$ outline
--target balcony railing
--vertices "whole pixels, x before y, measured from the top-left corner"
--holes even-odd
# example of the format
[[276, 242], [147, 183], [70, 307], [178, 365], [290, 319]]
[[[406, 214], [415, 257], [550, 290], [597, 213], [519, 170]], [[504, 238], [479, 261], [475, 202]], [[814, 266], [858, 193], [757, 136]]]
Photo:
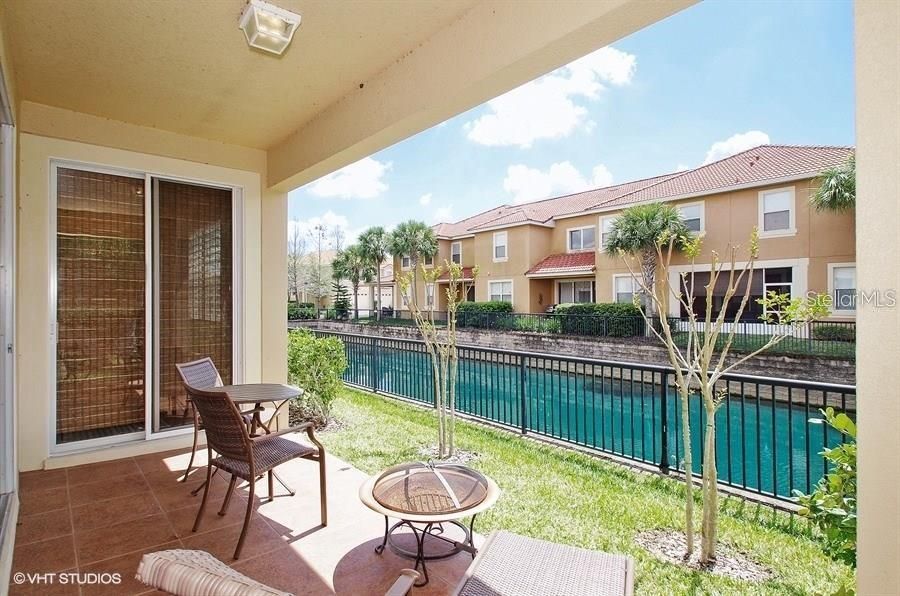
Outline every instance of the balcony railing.
[[[666, 367], [620, 363], [543, 354], [514, 352], [466, 346], [460, 347], [456, 405], [459, 412], [481, 420], [497, 424], [524, 435], [534, 435], [660, 467], [665, 472], [683, 467], [680, 400], [673, 386], [674, 371]], [[715, 388], [727, 397], [717, 413], [717, 464], [721, 484], [787, 502], [795, 489], [809, 493], [828, 468], [819, 452], [843, 439], [823, 423], [819, 409], [830, 406], [855, 416], [856, 402], [854, 386], [728, 374]], [[315, 331], [316, 335], [338, 337], [343, 341], [349, 364], [343, 380], [349, 385], [434, 406], [431, 364], [421, 341]], [[700, 472], [705, 414], [697, 395], [689, 404], [694, 472]]]
[[[658, 338], [647, 328], [647, 323], [642, 317], [608, 316], [575, 314], [529, 313], [481, 313], [459, 312], [457, 320], [460, 329], [551, 334], [584, 337], [610, 338], [618, 341], [660, 343]], [[750, 353], [760, 347], [776, 332], [789, 335], [780, 342], [767, 350], [768, 354], [815, 356], [853, 360], [855, 356], [856, 327], [853, 321], [816, 321], [797, 327], [781, 327], [758, 320], [748, 320], [732, 324], [738, 327], [731, 349], [735, 353]], [[306, 319], [339, 320], [369, 325], [409, 326], [414, 324], [409, 311], [385, 309], [380, 320], [376, 319], [374, 311], [360, 309], [357, 317], [352, 309], [343, 319], [334, 309], [311, 309], [305, 312]], [[676, 339], [682, 342], [687, 342], [687, 319], [668, 319]], [[437, 311], [433, 314], [437, 322], [446, 321], [447, 312]], [[717, 342], [720, 348], [728, 338], [721, 334]], [[659, 330], [661, 321], [657, 318], [651, 322]]]

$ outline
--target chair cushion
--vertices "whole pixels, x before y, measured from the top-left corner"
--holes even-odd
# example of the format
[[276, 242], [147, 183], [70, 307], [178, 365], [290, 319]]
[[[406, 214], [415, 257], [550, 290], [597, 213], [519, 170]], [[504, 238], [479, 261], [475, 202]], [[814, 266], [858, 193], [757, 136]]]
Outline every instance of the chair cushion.
[[[315, 447], [296, 442], [280, 437], [273, 437], [261, 441], [253, 442], [255, 473], [260, 474], [292, 459], [312, 455], [318, 451]], [[249, 462], [224, 456], [218, 456], [212, 460], [212, 464], [245, 480], [250, 480]]]
[[180, 596], [293, 596], [288, 593], [273, 589], [247, 577], [226, 565], [205, 551], [174, 549], [144, 554], [137, 570], [136, 579], [151, 587]]
[[578, 596], [620, 596], [631, 594], [631, 559], [627, 557], [563, 545], [521, 536], [504, 531], [498, 531], [491, 535], [467, 571], [456, 591], [457, 596], [548, 596], [555, 595]]

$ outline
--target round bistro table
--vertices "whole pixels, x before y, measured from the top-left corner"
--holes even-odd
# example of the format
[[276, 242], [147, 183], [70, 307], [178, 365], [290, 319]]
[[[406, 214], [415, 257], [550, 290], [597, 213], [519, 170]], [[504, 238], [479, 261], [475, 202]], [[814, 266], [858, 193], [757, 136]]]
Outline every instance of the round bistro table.
[[[374, 548], [379, 555], [387, 545], [400, 556], [415, 560], [415, 570], [421, 566], [423, 580], [415, 585], [424, 586], [429, 580], [425, 561], [447, 558], [465, 550], [474, 557], [476, 552], [473, 541], [474, 524], [476, 516], [494, 505], [501, 492], [495, 482], [474, 469], [458, 464], [438, 464], [419, 462], [409, 462], [394, 466], [367, 480], [359, 489], [360, 500], [369, 508], [385, 517], [385, 531], [382, 543]], [[415, 551], [400, 546], [393, 538], [395, 531], [404, 527], [410, 529], [416, 545]], [[462, 531], [462, 540], [448, 538], [446, 530], [454, 527]], [[429, 552], [429, 544], [450, 545], [442, 552]], [[470, 517], [469, 526], [463, 524], [460, 519]], [[391, 526], [390, 518], [399, 519]]]

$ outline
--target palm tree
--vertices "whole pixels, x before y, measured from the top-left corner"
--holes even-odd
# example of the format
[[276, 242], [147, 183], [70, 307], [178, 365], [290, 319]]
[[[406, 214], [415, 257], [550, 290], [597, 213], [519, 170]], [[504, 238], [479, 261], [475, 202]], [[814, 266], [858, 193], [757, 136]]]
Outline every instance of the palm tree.
[[[657, 243], [662, 236], [687, 237], [692, 234], [686, 227], [678, 210], [671, 205], [663, 203], [644, 204], [625, 209], [614, 221], [605, 243], [604, 250], [611, 255], [622, 253], [639, 256], [643, 280], [645, 288], [653, 288], [658, 257]], [[652, 311], [654, 307], [645, 289], [641, 289], [642, 301], [645, 308]]]
[[823, 171], [819, 177], [820, 185], [810, 200], [811, 204], [818, 210], [823, 211], [843, 212], [854, 209], [855, 205], [855, 155], [851, 155], [846, 164]]
[[361, 245], [354, 244], [337, 254], [332, 264], [333, 274], [336, 280], [346, 279], [350, 281], [354, 294], [354, 318], [358, 319], [359, 312], [358, 303], [358, 289], [361, 282], [370, 283], [377, 270], [369, 261], [363, 251]]
[[389, 234], [380, 226], [375, 226], [364, 231], [360, 236], [358, 242], [363, 256], [367, 263], [375, 269], [376, 289], [376, 316], [379, 321], [381, 318], [381, 280], [380, 269], [383, 262], [387, 257], [389, 253]]
[[438, 243], [437, 238], [433, 230], [422, 221], [410, 220], [399, 224], [391, 234], [389, 246], [393, 255], [409, 256], [413, 273], [413, 295], [418, 297], [417, 288], [417, 271], [420, 260], [428, 257], [434, 258], [438, 251]]

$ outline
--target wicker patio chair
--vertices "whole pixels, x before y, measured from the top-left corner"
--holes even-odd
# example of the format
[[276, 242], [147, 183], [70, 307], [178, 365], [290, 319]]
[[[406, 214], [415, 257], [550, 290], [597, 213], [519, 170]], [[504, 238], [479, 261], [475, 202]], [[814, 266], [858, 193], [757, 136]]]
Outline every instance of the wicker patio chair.
[[[219, 515], [225, 514], [238, 478], [249, 483], [249, 492], [245, 520], [233, 557], [238, 560], [248, 530], [254, 503], [256, 479], [264, 474], [268, 475], [269, 500], [274, 499], [274, 468], [297, 457], [317, 461], [319, 469], [320, 505], [321, 525], [327, 526], [325, 449], [315, 436], [313, 423], [307, 423], [258, 437], [251, 437], [239, 411], [225, 391], [211, 391], [188, 387], [188, 392], [203, 421], [206, 432], [208, 454], [207, 477], [202, 500], [192, 531], [197, 531], [206, 506], [213, 467], [232, 475]], [[312, 445], [301, 444], [284, 438], [280, 435], [305, 430]], [[213, 449], [218, 454], [215, 458], [212, 453]]]
[[[221, 387], [224, 383], [210, 356], [190, 362], [175, 365], [184, 386], [202, 389], [213, 387]], [[188, 479], [196, 453], [200, 431], [204, 430], [202, 421], [188, 394], [188, 402], [193, 418], [193, 441], [190, 459], [184, 474], [180, 481], [184, 482]], [[249, 427], [254, 410], [242, 411], [243, 420]], [[196, 494], [201, 486], [191, 493]]]

